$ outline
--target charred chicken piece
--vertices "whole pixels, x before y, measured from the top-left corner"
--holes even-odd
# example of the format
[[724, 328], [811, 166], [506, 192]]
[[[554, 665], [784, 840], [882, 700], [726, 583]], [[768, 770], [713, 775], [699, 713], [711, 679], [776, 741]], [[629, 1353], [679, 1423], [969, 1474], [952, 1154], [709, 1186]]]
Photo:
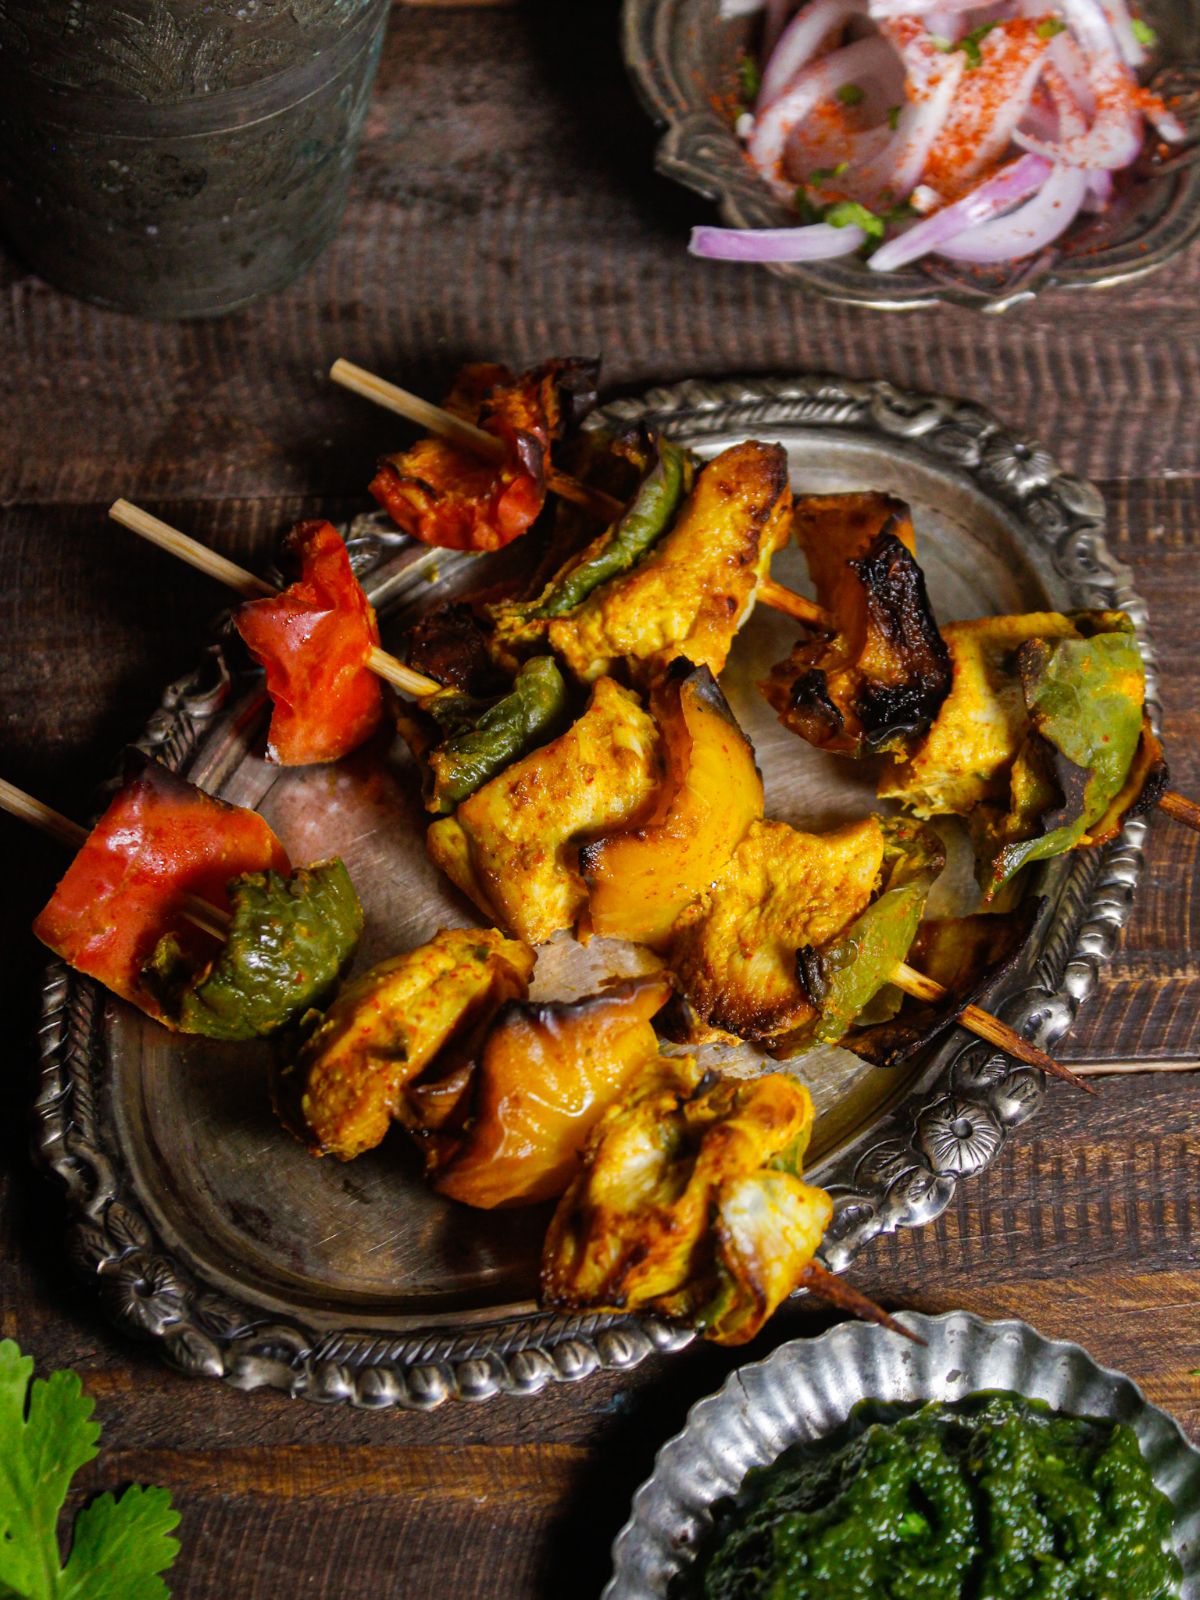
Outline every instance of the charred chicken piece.
[[710, 670], [679, 659], [650, 692], [650, 709], [662, 739], [667, 770], [652, 813], [639, 827], [594, 841], [580, 850], [580, 870], [588, 887], [587, 929], [594, 934], [622, 938], [662, 948], [683, 909], [713, 884], [752, 823], [763, 815], [763, 787], [751, 744], [739, 727]]
[[817, 747], [853, 757], [906, 748], [933, 721], [951, 686], [950, 658], [931, 611], [921, 570], [915, 559], [915, 540], [910, 514], [902, 502], [880, 493], [804, 497], [796, 504], [794, 526], [822, 606], [837, 623], [836, 631], [798, 642], [787, 661], [777, 664], [760, 688], [786, 726]]
[[658, 1058], [660, 1046], [650, 1020], [671, 995], [671, 984], [663, 975], [630, 980], [575, 1002], [546, 1004], [511, 1002], [494, 1020], [475, 1059], [465, 1066], [452, 1062], [439, 1071], [437, 1065], [408, 1091], [415, 1117], [429, 1130], [423, 1141], [430, 1175], [438, 1192], [480, 1209], [530, 1204], [559, 1196], [576, 1174], [580, 1154], [598, 1120]]
[[585, 712], [557, 739], [512, 764], [465, 800], [454, 814], [432, 824], [426, 837], [431, 857], [486, 915], [531, 944], [543, 943], [559, 930], [573, 928], [588, 899], [578, 867], [578, 846], [623, 824], [638, 822], [652, 807], [661, 779], [660, 739], [655, 724], [634, 693], [603, 677], [595, 685]]
[[688, 494], [691, 466], [679, 449], [659, 439], [654, 462], [624, 516], [554, 577], [534, 604], [496, 610], [496, 648], [511, 658], [548, 645], [577, 678], [589, 683], [628, 659], [650, 676], [680, 656], [720, 674], [734, 636], [751, 611], [757, 583], [767, 571], [772, 554], [786, 541], [791, 500], [785, 451], [780, 446], [748, 441], [724, 451], [699, 472]]
[[814, 1117], [809, 1092], [791, 1077], [774, 1073], [750, 1081], [703, 1080], [691, 1059], [661, 1058], [655, 1071], [601, 1119], [584, 1153], [582, 1169], [560, 1202], [545, 1241], [542, 1269], [543, 1303], [562, 1309], [648, 1311], [695, 1325], [716, 1343], [739, 1344], [753, 1337], [785, 1297], [801, 1285], [833, 1212], [829, 1196], [800, 1178], [801, 1161]]
[[461, 370], [444, 408], [500, 438], [507, 447], [506, 459], [499, 467], [440, 437], [426, 437], [408, 450], [384, 459], [369, 490], [403, 531], [429, 545], [464, 550], [497, 550], [528, 531], [540, 513], [545, 500], [545, 473], [552, 445], [581, 420], [595, 403], [598, 363], [560, 359], [516, 378], [503, 366], [479, 364]]
[[952, 812], [969, 818], [986, 904], [1024, 865], [1114, 837], [1127, 817], [1154, 804], [1168, 782], [1161, 750], [1146, 717], [1144, 668], [1131, 622], [1123, 613], [1080, 612], [1072, 614], [1037, 613], [950, 624], [944, 632], [955, 670], [952, 690], [928, 734], [906, 758], [892, 761], [880, 778], [879, 795], [900, 800], [921, 817]]
[[510, 1000], [525, 999], [535, 957], [530, 949], [492, 929], [441, 930], [429, 943], [380, 964], [344, 988], [302, 1046], [294, 1063], [280, 1076], [279, 1097], [284, 1104], [298, 1103], [303, 1135], [315, 1154], [332, 1154], [347, 1161], [380, 1144], [393, 1120], [414, 1120], [405, 1103], [405, 1091], [439, 1053], [453, 1044], [470, 1050], [497, 1012]]
[[754, 822], [713, 888], [679, 917], [667, 957], [686, 1001], [674, 1035], [691, 1044], [736, 1037], [754, 1042], [776, 1057], [787, 1058], [821, 1042], [836, 1042], [879, 996], [913, 941], [928, 892], [944, 861], [933, 831], [903, 820], [871, 817], [821, 835], [801, 832], [777, 821]]

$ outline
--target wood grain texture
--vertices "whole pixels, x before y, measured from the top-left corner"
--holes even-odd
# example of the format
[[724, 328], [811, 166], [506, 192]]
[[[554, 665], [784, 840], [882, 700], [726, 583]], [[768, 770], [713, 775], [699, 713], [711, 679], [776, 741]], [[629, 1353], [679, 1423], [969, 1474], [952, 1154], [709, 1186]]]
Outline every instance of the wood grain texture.
[[[895, 318], [802, 300], [764, 273], [687, 258], [686, 228], [709, 208], [652, 174], [653, 134], [625, 82], [616, 50], [616, 0], [530, 1], [508, 9], [397, 7], [351, 205], [338, 241], [302, 283], [248, 311], [214, 323], [146, 324], [67, 301], [6, 260], [0, 280], [0, 772], [77, 817], [122, 743], [138, 734], [165, 681], [191, 668], [226, 595], [105, 520], [107, 503], [124, 494], [253, 569], [292, 519], [358, 509], [373, 458], [398, 439], [395, 421], [334, 388], [324, 374], [340, 353], [434, 396], [463, 356], [531, 361], [554, 351], [603, 351], [610, 393], [691, 375], [829, 370], [962, 394], [991, 407], [1103, 488], [1112, 542], [1151, 606], [1174, 788], [1200, 795], [1200, 669], [1193, 619], [1200, 604], [1200, 490], [1194, 416], [1200, 393], [1200, 249], [1157, 278], [1097, 297], [1058, 294], [995, 319], [949, 310]], [[61, 1196], [30, 1169], [24, 1146], [40, 953], [26, 930], [62, 864], [55, 848], [1, 817], [0, 987], [7, 1048], [0, 1098], [0, 1333], [18, 1337], [43, 1366], [77, 1365], [96, 1400], [106, 1445], [80, 1493], [141, 1479], [171, 1485], [184, 1512], [176, 1600], [469, 1596], [595, 1596], [607, 1575], [607, 1549], [659, 1444], [743, 1356], [702, 1347], [527, 1400], [446, 1407], [432, 1415], [356, 1413], [187, 1382], [103, 1322], [94, 1293], [71, 1280], [60, 1251]], [[1200, 1050], [1199, 839], [1156, 817], [1137, 906], [1102, 984], [1060, 1052], [1066, 1062], [1165, 1061], [1178, 1073], [1104, 1079], [1096, 1103], [1056, 1084], [1041, 1115], [932, 1227], [879, 1241], [857, 1266], [855, 1283], [887, 1304], [1020, 1316], [1126, 1370], [1200, 1438], [1200, 1170], [1193, 1070]], [[815, 1305], [792, 1305], [745, 1355], [832, 1320]]]

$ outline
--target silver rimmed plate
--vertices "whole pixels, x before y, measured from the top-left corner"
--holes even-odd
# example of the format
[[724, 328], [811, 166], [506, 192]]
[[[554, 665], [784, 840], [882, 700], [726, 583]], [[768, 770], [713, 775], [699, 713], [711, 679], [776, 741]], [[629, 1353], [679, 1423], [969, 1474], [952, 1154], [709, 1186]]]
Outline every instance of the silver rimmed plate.
[[660, 1449], [652, 1475], [635, 1494], [631, 1517], [613, 1545], [613, 1573], [602, 1600], [667, 1600], [672, 1580], [688, 1566], [711, 1521], [711, 1507], [736, 1491], [749, 1469], [768, 1465], [792, 1444], [813, 1441], [834, 1431], [862, 1399], [892, 1402], [954, 1401], [980, 1390], [1008, 1390], [1043, 1401], [1064, 1412], [1128, 1423], [1134, 1430], [1154, 1480], [1175, 1508], [1174, 1544], [1184, 1570], [1181, 1600], [1200, 1598], [1200, 1452], [1190, 1444], [1172, 1418], [1148, 1402], [1130, 1378], [1100, 1366], [1078, 1344], [1048, 1340], [1021, 1321], [988, 1322], [964, 1311], [933, 1317], [904, 1312], [900, 1319], [926, 1341], [923, 1347], [874, 1326], [846, 1323], [817, 1338], [788, 1341], [765, 1359], [734, 1371], [720, 1391], [692, 1407], [683, 1430]]
[[[274, 1123], [266, 1087], [268, 1048], [175, 1037], [56, 963], [46, 977], [37, 1137], [40, 1153], [68, 1187], [71, 1252], [121, 1327], [152, 1338], [180, 1370], [326, 1401], [429, 1408], [447, 1398], [531, 1391], [688, 1342], [689, 1334], [646, 1318], [544, 1315], [534, 1301], [545, 1211], [474, 1213], [429, 1193], [401, 1135], [350, 1164], [313, 1160]], [[1145, 608], [1104, 543], [1101, 496], [976, 406], [872, 384], [804, 377], [676, 386], [608, 407], [613, 420], [650, 419], [707, 456], [749, 435], [783, 442], [798, 490], [890, 489], [911, 502], [932, 597], [942, 619], [1035, 607], [1119, 606], [1133, 615], [1147, 651]], [[377, 743], [334, 768], [278, 769], [260, 759], [265, 711], [260, 676], [223, 640], [191, 678], [170, 688], [142, 743], [168, 764], [227, 799], [261, 808], [298, 862], [343, 854], [366, 906], [359, 968], [476, 917], [428, 861], [415, 776], [402, 750]], [[813, 1053], [796, 1063], [819, 1104], [812, 1171], [835, 1195], [836, 1212], [823, 1255], [838, 1270], [875, 1234], [931, 1221], [1041, 1101], [1042, 1077], [958, 1032], [909, 1070], [883, 1073], [838, 1050]], [[1063, 1034], [1113, 946], [1137, 884], [1146, 822], [1133, 822], [1111, 847], [1054, 862], [1040, 877], [1043, 910], [1022, 960], [990, 1002], [1008, 1021], [1048, 1046]], [[864, 813], [874, 805], [871, 772], [824, 756], [783, 731], [753, 685], [793, 641], [792, 624], [760, 608], [737, 639], [723, 683], [759, 752], [770, 814], [809, 827]], [[350, 529], [354, 555], [380, 613], [385, 645], [419, 611], [484, 579], [478, 560], [413, 546], [370, 515]], [[539, 956], [536, 994], [569, 996], [646, 959], [632, 947], [558, 939]], [[803, 563], [793, 551], [776, 568], [782, 582], [804, 583]], [[498, 559], [524, 560], [519, 543]], [[747, 1050], [731, 1065], [754, 1070]]]
[[[876, 273], [855, 256], [827, 262], [772, 265], [769, 269], [808, 291], [839, 302], [883, 310], [912, 310], [948, 302], [998, 313], [1048, 287], [1103, 288], [1162, 268], [1200, 232], [1200, 0], [1147, 0], [1141, 9], [1158, 34], [1152, 85], [1187, 122], [1190, 140], [1164, 159], [1148, 154], [1120, 180], [1116, 199], [1102, 215], [1078, 219], [1060, 241], [1029, 258], [994, 268], [975, 268], [934, 257], [895, 273]], [[722, 223], [738, 228], [779, 227], [796, 222], [748, 163], [726, 107], [736, 98], [738, 59], [755, 40], [758, 21], [752, 7], [723, 0], [624, 0], [622, 39], [625, 64], [646, 107], [663, 129], [656, 159], [658, 170], [718, 204]]]

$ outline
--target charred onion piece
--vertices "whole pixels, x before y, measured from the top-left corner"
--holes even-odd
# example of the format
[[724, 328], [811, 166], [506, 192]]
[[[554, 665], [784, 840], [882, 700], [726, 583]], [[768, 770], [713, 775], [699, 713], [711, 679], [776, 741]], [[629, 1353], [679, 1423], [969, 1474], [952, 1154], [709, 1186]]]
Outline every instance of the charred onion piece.
[[369, 490], [405, 532], [427, 544], [462, 550], [497, 550], [528, 531], [540, 513], [546, 496], [546, 477], [552, 445], [595, 404], [598, 363], [568, 360], [554, 361], [515, 378], [505, 367], [479, 364], [462, 369], [446, 402], [446, 409], [499, 438], [506, 447], [506, 458], [499, 464], [484, 460], [467, 448], [440, 437], [425, 437], [410, 449], [383, 460]]
[[915, 541], [909, 509], [888, 495], [865, 493], [802, 498], [796, 505], [794, 525], [822, 606], [834, 626], [817, 637], [801, 641], [760, 687], [784, 724], [812, 744], [838, 754], [858, 756], [903, 748], [930, 725], [951, 687], [950, 659], [932, 615], [921, 570], [915, 559]]
[[709, 1340], [737, 1345], [753, 1337], [783, 1300], [800, 1284], [833, 1212], [828, 1195], [800, 1180], [800, 1163], [812, 1124], [812, 1098], [796, 1080], [776, 1073], [748, 1081], [702, 1082], [693, 1061], [663, 1058], [634, 1094], [605, 1113], [586, 1149], [580, 1173], [561, 1200], [544, 1243], [541, 1297], [551, 1307], [579, 1310], [644, 1310], [696, 1325]]
[[408, 1097], [418, 1117], [423, 1104], [434, 1104], [433, 1129], [424, 1147], [436, 1189], [470, 1206], [486, 1208], [534, 1203], [561, 1195], [577, 1171], [579, 1155], [600, 1117], [658, 1057], [660, 1047], [650, 1020], [671, 995], [670, 981], [660, 975], [634, 979], [578, 1001], [550, 1004], [510, 1003], [492, 1023], [481, 1051], [461, 1085], [449, 1128], [447, 1124], [446, 1076], [412, 1086]]
[[652, 689], [649, 706], [663, 741], [666, 771], [653, 814], [636, 829], [594, 841], [580, 850], [580, 868], [589, 890], [587, 921], [591, 932], [662, 947], [681, 912], [718, 877], [751, 823], [763, 815], [763, 788], [750, 743], [738, 725], [710, 670], [680, 659]]

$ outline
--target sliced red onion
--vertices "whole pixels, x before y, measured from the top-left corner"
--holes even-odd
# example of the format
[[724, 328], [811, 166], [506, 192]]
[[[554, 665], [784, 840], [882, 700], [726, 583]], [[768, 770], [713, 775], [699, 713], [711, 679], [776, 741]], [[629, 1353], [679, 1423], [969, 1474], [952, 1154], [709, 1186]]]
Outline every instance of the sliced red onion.
[[953, 260], [979, 264], [991, 264], [1016, 260], [1035, 253], [1059, 237], [1078, 214], [1089, 188], [1089, 174], [1077, 168], [1056, 166], [1033, 198], [1009, 213], [956, 234], [940, 246], [939, 253]]
[[1110, 202], [1114, 188], [1114, 180], [1111, 171], [1101, 170], [1088, 173], [1088, 191], [1083, 203], [1084, 209], [1095, 212], [1102, 212]]
[[844, 180], [849, 191], [863, 198], [865, 203], [876, 203], [886, 192], [896, 200], [906, 198], [918, 182], [932, 146], [950, 114], [954, 98], [965, 67], [965, 58], [960, 51], [939, 57], [943, 64], [940, 74], [927, 76], [925, 90], [916, 98], [908, 100], [901, 111], [894, 135], [882, 152], [861, 166], [853, 167]]
[[839, 89], [860, 77], [882, 70], [890, 59], [890, 46], [878, 37], [861, 40], [835, 51], [800, 71], [786, 90], [758, 116], [747, 149], [756, 167], [781, 198], [790, 199], [795, 185], [779, 176], [788, 134], [817, 106], [833, 98]]
[[931, 251], [938, 250], [963, 231], [993, 219], [1026, 199], [1041, 188], [1051, 171], [1051, 164], [1039, 156], [1029, 155], [1019, 158], [956, 202], [883, 244], [870, 259], [871, 270], [886, 272], [905, 266]]
[[852, 17], [866, 14], [866, 0], [813, 0], [788, 23], [765, 62], [756, 109], [759, 115], [788, 88], [798, 73], [812, 61], [824, 43], [843, 29]]
[[[869, 15], [876, 20], [898, 20], [911, 17], [920, 17], [926, 19], [927, 27], [929, 14], [936, 11], [944, 11], [958, 13], [980, 9], [980, 0], [869, 0]], [[931, 32], [938, 31], [930, 27]]]
[[767, 62], [779, 41], [787, 23], [790, 14], [795, 7], [797, 0], [766, 0], [766, 13], [764, 21], [761, 49], [763, 62]]
[[1046, 66], [1044, 81], [1057, 118], [1057, 131], [1056, 136], [1059, 140], [1077, 138], [1087, 131], [1087, 120], [1082, 109], [1072, 93], [1068, 82], [1054, 63], [1049, 61]]
[[[982, 85], [989, 111], [996, 98], [999, 102], [971, 148], [953, 163], [953, 175], [958, 188], [973, 181], [984, 172], [990, 171], [1005, 154], [1019, 124], [1025, 116], [1045, 66], [1047, 43], [1034, 36], [1030, 40], [1021, 39], [1013, 46], [1006, 38], [1001, 48], [1006, 52], [1001, 62], [1003, 89], [997, 86], [994, 79], [982, 73], [977, 81], [969, 70], [963, 76], [959, 105], [969, 114], [972, 98], [972, 84], [978, 82]], [[953, 112], [947, 122], [947, 136], [953, 155], [962, 141]], [[936, 146], [930, 153], [936, 163], [939, 152]]]
[[1085, 53], [1096, 106], [1095, 120], [1085, 133], [1057, 141], [1044, 141], [1022, 132], [1014, 133], [1014, 142], [1025, 149], [1042, 155], [1058, 164], [1096, 168], [1120, 168], [1131, 164], [1140, 152], [1143, 138], [1142, 121], [1135, 103], [1136, 84], [1120, 54], [1100, 0], [1058, 0], [1063, 17]]
[[1135, 70], [1147, 61], [1147, 52], [1137, 37], [1130, 12], [1124, 0], [1103, 0], [1103, 10], [1122, 57], [1128, 67]]
[[823, 222], [794, 228], [770, 229], [729, 229], [702, 225], [692, 230], [689, 246], [690, 253], [708, 259], [743, 262], [799, 262], [831, 259], [849, 254], [858, 249], [866, 240], [866, 232], [854, 225], [836, 227]]

